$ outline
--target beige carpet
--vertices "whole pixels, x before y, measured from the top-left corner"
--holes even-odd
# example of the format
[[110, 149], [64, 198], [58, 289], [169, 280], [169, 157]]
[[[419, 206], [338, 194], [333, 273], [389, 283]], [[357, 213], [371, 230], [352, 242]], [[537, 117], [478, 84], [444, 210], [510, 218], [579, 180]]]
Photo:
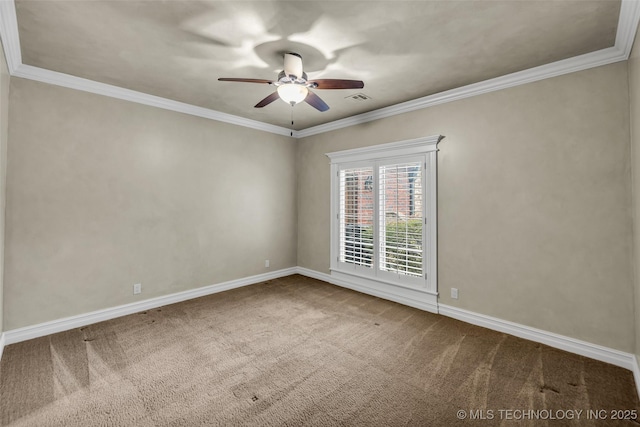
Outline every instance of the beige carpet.
[[[21, 426], [183, 426], [216, 425], [297, 426], [302, 425], [337, 426], [570, 425], [639, 425], [635, 422], [587, 419], [587, 411], [640, 410], [631, 371], [495, 332], [295, 275], [5, 347], [0, 368], [0, 407], [2, 424]], [[528, 414], [542, 418], [582, 410], [581, 416], [572, 420], [507, 420], [525, 416], [517, 410], [549, 410]], [[457, 411], [484, 410], [473, 414], [493, 420], [458, 420]]]

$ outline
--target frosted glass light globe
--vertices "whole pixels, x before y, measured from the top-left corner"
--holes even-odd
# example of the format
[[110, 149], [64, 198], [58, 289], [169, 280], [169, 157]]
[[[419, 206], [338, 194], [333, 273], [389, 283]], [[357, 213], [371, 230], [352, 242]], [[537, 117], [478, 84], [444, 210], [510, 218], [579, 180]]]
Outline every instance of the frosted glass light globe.
[[294, 105], [298, 103], [303, 101], [306, 97], [308, 93], [308, 88], [302, 85], [293, 83], [279, 85], [277, 89], [278, 94], [283, 101], [289, 104]]

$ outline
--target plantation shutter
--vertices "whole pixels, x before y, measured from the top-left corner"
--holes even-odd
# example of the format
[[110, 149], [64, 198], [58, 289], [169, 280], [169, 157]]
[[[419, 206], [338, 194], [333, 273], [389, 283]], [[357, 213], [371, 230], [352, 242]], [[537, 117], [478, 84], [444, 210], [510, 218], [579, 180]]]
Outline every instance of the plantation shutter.
[[339, 262], [372, 268], [374, 247], [373, 240], [374, 210], [373, 167], [359, 167], [339, 170], [339, 192], [340, 196], [339, 219]]
[[344, 150], [326, 154], [331, 160], [331, 219], [330, 272], [336, 284], [436, 313], [438, 304], [437, 279], [437, 146], [442, 136], [432, 136]]
[[379, 212], [379, 251], [380, 261], [378, 265], [379, 270], [403, 276], [407, 276], [420, 278], [424, 277], [423, 246], [423, 228], [424, 224], [423, 211], [423, 178], [422, 161], [380, 165], [378, 170]]

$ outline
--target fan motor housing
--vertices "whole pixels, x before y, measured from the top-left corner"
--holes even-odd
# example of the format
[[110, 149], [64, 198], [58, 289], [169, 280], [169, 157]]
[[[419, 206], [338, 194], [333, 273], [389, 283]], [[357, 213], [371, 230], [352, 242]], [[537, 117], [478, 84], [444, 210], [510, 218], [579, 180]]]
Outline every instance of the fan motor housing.
[[278, 75], [278, 81], [282, 83], [293, 83], [306, 84], [307, 82], [307, 75], [304, 71], [302, 74], [302, 77], [295, 76], [296, 78], [295, 80], [291, 78], [292, 77], [286, 75], [285, 71], [283, 69]]

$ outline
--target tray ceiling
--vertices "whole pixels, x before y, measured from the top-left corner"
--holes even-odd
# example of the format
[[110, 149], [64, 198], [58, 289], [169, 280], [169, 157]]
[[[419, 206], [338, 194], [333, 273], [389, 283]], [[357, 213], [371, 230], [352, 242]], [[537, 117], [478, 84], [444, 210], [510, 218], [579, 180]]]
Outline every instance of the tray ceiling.
[[[363, 90], [316, 90], [331, 108], [322, 114], [304, 103], [293, 108], [296, 129], [303, 129], [508, 74], [614, 46], [621, 3], [615, 0], [545, 1], [342, 1], [96, 1], [16, 0], [16, 10], [22, 63], [279, 126], [290, 127], [292, 108], [280, 100], [260, 110], [252, 107], [274, 89], [267, 85], [219, 82], [217, 77], [238, 77], [274, 79], [282, 68], [282, 52], [289, 51], [301, 53], [309, 79], [326, 78], [360, 79], [366, 83]], [[348, 97], [361, 92], [371, 99], [356, 102]]]

